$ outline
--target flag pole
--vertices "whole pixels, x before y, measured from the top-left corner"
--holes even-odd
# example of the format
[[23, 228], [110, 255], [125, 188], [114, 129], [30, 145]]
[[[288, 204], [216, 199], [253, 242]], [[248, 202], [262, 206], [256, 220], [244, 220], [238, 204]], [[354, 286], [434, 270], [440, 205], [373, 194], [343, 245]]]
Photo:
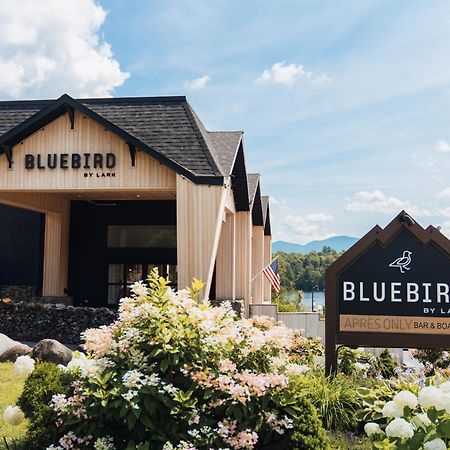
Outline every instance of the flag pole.
[[[264, 266], [262, 270], [255, 275], [250, 281], [251, 283], [264, 271], [267, 266]], [[277, 255], [269, 264], [269, 265], [271, 264], [278, 259], [279, 255]]]

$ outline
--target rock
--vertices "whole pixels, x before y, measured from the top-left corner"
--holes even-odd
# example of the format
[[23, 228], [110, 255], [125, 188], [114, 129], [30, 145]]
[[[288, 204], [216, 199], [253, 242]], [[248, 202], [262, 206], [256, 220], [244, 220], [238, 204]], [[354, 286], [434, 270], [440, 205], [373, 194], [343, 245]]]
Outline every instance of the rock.
[[35, 346], [32, 352], [32, 357], [40, 360], [45, 361], [52, 362], [56, 364], [61, 364], [65, 365], [71, 361], [72, 357], [72, 352], [70, 349], [59, 342], [53, 339], [43, 339]]
[[0, 333], [0, 356], [6, 351], [12, 348], [18, 344], [20, 343], [16, 341], [3, 334]]
[[117, 319], [117, 310], [105, 308], [93, 308], [65, 306], [50, 304], [23, 302], [16, 302], [6, 303], [0, 302], [0, 332], [9, 337], [20, 342], [38, 342], [43, 339], [54, 339], [62, 343], [76, 345], [81, 342], [80, 334], [89, 328], [95, 328], [105, 325], [109, 325]]
[[4, 352], [0, 355], [0, 362], [15, 362], [18, 356], [28, 355], [32, 350], [32, 348], [27, 345], [19, 343], [15, 343], [17, 344], [15, 345]]

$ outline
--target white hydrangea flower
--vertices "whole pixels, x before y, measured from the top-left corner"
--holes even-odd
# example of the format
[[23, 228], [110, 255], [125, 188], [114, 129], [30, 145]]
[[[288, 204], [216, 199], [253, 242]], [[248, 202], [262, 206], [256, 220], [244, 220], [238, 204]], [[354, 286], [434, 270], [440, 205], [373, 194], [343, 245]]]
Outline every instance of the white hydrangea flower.
[[130, 288], [131, 292], [132, 292], [138, 297], [144, 297], [148, 296], [149, 291], [147, 286], [145, 285], [143, 281], [138, 281], [131, 285]]
[[23, 422], [24, 418], [25, 418], [24, 414], [20, 408], [18, 406], [14, 405], [15, 406], [10, 405], [5, 409], [3, 417], [4, 421], [8, 424], [14, 426], [16, 426]]
[[430, 426], [432, 422], [431, 421], [426, 413], [422, 413], [415, 416], [415, 419], [419, 424], [425, 426], [423, 427], [427, 427]]
[[94, 449], [97, 450], [115, 450], [115, 447], [113, 442], [113, 438], [109, 436], [106, 437], [100, 438], [99, 438], [95, 441], [94, 445]]
[[311, 369], [306, 365], [302, 365], [291, 363], [286, 365], [285, 371], [286, 375], [291, 376], [297, 376], [301, 375]]
[[446, 410], [446, 412], [450, 412], [450, 393], [442, 393], [441, 391], [441, 396], [440, 396], [436, 405], [436, 409], [441, 410]]
[[355, 370], [358, 372], [364, 373], [365, 372], [370, 368], [370, 364], [366, 363], [362, 363], [356, 362], [354, 365]]
[[437, 407], [437, 409], [440, 405], [440, 397], [442, 393], [439, 389], [433, 386], [428, 386], [421, 389], [418, 395], [418, 401], [420, 405], [424, 408]]
[[398, 418], [402, 416], [403, 414], [403, 407], [402, 407], [393, 401], [389, 401], [383, 407], [381, 412], [384, 418], [385, 417]]
[[27, 355], [23, 355], [25, 356], [19, 356], [16, 360], [14, 364], [14, 368], [13, 369], [15, 374], [21, 377], [27, 376], [33, 372], [35, 365], [35, 360], [29, 356]]
[[403, 439], [406, 438], [410, 438], [414, 436], [414, 430], [412, 426], [409, 422], [402, 418], [397, 417], [389, 423], [385, 430], [388, 437], [395, 437]]
[[373, 422], [368, 422], [370, 423], [365, 424], [364, 429], [365, 433], [369, 436], [379, 434], [382, 432], [378, 424]]
[[423, 447], [424, 450], [447, 450], [447, 446], [443, 440], [439, 438], [437, 438], [425, 443]]
[[439, 389], [445, 393], [450, 393], [450, 381], [449, 381], [442, 383], [439, 387]]
[[412, 409], [413, 409], [417, 406], [418, 402], [416, 395], [411, 392], [407, 390], [403, 390], [395, 395], [393, 399], [394, 402], [398, 405], [403, 408], [407, 406]]

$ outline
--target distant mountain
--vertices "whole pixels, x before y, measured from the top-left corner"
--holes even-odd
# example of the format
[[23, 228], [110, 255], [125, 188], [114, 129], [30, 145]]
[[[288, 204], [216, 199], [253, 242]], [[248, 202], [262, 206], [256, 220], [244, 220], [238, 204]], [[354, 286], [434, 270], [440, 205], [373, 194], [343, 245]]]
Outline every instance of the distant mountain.
[[291, 243], [283, 241], [278, 241], [274, 242], [272, 246], [273, 252], [282, 251], [288, 253], [307, 253], [311, 251], [321, 251], [324, 246], [328, 246], [339, 252], [344, 251], [351, 247], [358, 239], [353, 237], [343, 236], [337, 236], [322, 240], [312, 241], [303, 245], [299, 244]]

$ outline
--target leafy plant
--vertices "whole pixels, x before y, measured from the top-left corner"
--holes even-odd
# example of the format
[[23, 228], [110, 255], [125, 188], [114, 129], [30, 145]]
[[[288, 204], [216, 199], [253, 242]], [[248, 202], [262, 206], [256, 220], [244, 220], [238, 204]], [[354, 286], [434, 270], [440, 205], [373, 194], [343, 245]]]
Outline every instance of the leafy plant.
[[378, 371], [383, 378], [388, 379], [395, 377], [395, 371], [398, 366], [398, 361], [394, 358], [392, 356], [388, 349], [384, 349], [376, 359], [375, 362], [375, 370]]
[[413, 352], [413, 356], [422, 363], [424, 364], [425, 370], [425, 374], [428, 376], [434, 375], [437, 369], [446, 369], [450, 367], [450, 356], [448, 351], [443, 349], [417, 349]]
[[346, 375], [352, 375], [355, 371], [355, 364], [357, 360], [356, 354], [355, 350], [348, 347], [343, 346], [339, 348], [338, 355], [339, 359], [338, 366], [338, 371]]
[[56, 394], [68, 394], [71, 389], [72, 374], [61, 371], [55, 364], [46, 362], [38, 362], [33, 372], [26, 380], [23, 391], [18, 400], [17, 404], [21, 409], [29, 420], [29, 424], [24, 441], [23, 447], [28, 448], [41, 449], [45, 448], [53, 442], [57, 435], [55, 423], [57, 419], [56, 413], [52, 407], [52, 396]]
[[132, 287], [133, 296], [121, 300], [118, 320], [109, 327], [87, 330], [84, 335], [88, 357], [80, 355], [71, 362], [69, 368], [76, 375], [71, 390], [53, 397], [53, 406], [58, 418], [59, 428], [52, 427], [51, 437], [63, 448], [78, 446], [85, 449], [102, 448], [153, 450], [195, 447], [200, 450], [214, 448], [250, 449], [255, 448], [286, 448], [312, 450], [329, 448], [327, 439], [314, 408], [306, 396], [300, 397], [294, 388], [296, 379], [308, 368], [304, 365], [315, 351], [310, 339], [267, 318], [238, 319], [228, 303], [216, 308], [195, 299], [201, 283], [195, 281], [191, 291], [172, 292], [166, 280], [153, 271], [147, 285], [140, 282]]
[[303, 393], [310, 399], [311, 403], [315, 406], [324, 426], [328, 430], [337, 430], [341, 431], [354, 430], [358, 427], [358, 421], [355, 413], [362, 408], [362, 400], [355, 390], [355, 386], [356, 382], [354, 378], [339, 374], [335, 377], [327, 377], [321, 371], [309, 372], [303, 377], [297, 381], [299, 391]]

